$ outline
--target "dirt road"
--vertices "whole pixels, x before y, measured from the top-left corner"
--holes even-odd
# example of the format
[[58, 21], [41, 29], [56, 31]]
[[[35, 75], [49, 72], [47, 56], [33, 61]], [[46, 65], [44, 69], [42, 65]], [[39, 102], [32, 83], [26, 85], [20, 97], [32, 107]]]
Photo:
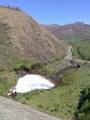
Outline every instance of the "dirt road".
[[67, 51], [66, 56], [64, 59], [72, 60], [73, 59], [72, 52], [72, 46], [68, 46], [66, 53]]
[[0, 97], [0, 120], [61, 120], [55, 117], [53, 117], [43, 113], [31, 108], [21, 104], [9, 99], [2, 97]]

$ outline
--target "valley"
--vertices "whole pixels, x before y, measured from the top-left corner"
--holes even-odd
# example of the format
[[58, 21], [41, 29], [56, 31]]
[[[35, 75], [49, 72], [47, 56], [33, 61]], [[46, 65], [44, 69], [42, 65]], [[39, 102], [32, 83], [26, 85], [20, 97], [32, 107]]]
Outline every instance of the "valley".
[[[56, 87], [50, 90], [37, 90], [21, 94], [18, 93], [16, 97], [12, 98], [13, 100], [21, 103], [28, 106], [56, 117], [54, 120], [59, 118], [65, 120], [72, 120], [72, 119], [77, 108], [78, 101], [80, 97], [80, 92], [85, 88], [90, 88], [90, 25], [89, 25], [82, 23], [76, 23], [68, 25], [63, 26], [55, 25], [46, 26], [45, 24], [43, 28], [40, 24], [39, 24], [31, 17], [22, 11], [15, 8], [4, 7], [0, 7], [0, 63], [0, 95], [8, 98], [7, 94], [8, 94], [10, 88], [15, 86], [19, 77], [20, 70], [23, 68], [27, 68], [30, 72], [31, 73], [35, 74], [39, 74], [51, 79], [52, 80], [58, 80], [60, 84]], [[8, 104], [6, 99], [2, 97], [1, 98], [1, 100], [5, 99], [6, 103]], [[46, 115], [47, 120], [50, 119]], [[15, 105], [13, 102], [12, 100], [12, 104]], [[42, 115], [40, 119], [42, 120]], [[49, 31], [45, 30], [48, 29]]]

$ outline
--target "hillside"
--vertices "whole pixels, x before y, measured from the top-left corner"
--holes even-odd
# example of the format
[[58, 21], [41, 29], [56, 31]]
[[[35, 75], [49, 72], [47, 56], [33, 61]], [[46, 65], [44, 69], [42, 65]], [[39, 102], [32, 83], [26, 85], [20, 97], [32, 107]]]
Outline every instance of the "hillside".
[[90, 61], [90, 40], [84, 40], [82, 41], [75, 41], [71, 42], [72, 48], [73, 46], [72, 53], [75, 59], [76, 58]]
[[80, 22], [76, 22], [76, 23], [64, 25], [53, 24], [49, 25], [44, 25], [44, 27], [54, 34], [58, 39], [63, 39], [68, 41], [77, 40], [85, 40], [90, 39], [90, 25], [88, 24], [87, 24]]
[[32, 59], [37, 60], [43, 62], [47, 62], [54, 59], [59, 58], [61, 58], [60, 59], [64, 57], [66, 53], [65, 54], [66, 45], [62, 41], [58, 41], [57, 38], [48, 31], [41, 27], [38, 23], [25, 13], [18, 9], [4, 7], [0, 7], [0, 64], [3, 68], [4, 65], [5, 67], [10, 65], [12, 61], [18, 58], [21, 59], [28, 59], [28, 60]]
[[[15, 119], [22, 120], [27, 119], [34, 120], [58, 120], [59, 117], [65, 120], [71, 120], [76, 110], [77, 105], [80, 95], [80, 91], [85, 88], [90, 87], [90, 66], [89, 62], [84, 64], [79, 64], [84, 61], [79, 59], [90, 60], [90, 52], [89, 31], [88, 29], [84, 36], [85, 31], [84, 33], [78, 31], [80, 30], [84, 31], [86, 29], [82, 28], [76, 30], [74, 35], [74, 29], [71, 29], [72, 24], [65, 26], [71, 26], [63, 32], [64, 26], [62, 26], [62, 32], [58, 31], [56, 37], [51, 33], [43, 27], [25, 13], [20, 10], [21, 9], [13, 8], [0, 7], [0, 96], [6, 97], [9, 92], [10, 88], [14, 87], [16, 84], [20, 73], [25, 72], [25, 68], [28, 73], [39, 74], [43, 75], [52, 79], [59, 80], [60, 86], [50, 90], [37, 90], [23, 94], [16, 94], [18, 96], [10, 98], [20, 102], [19, 104], [11, 100], [1, 97], [0, 98], [0, 120], [12, 120], [10, 119], [17, 120]], [[75, 23], [74, 27], [77, 26], [76, 28], [82, 26], [89, 26], [82, 23]], [[49, 116], [37, 111], [32, 109], [33, 108], [43, 112], [47, 113], [58, 118], [53, 117]], [[70, 46], [62, 39], [69, 41], [71, 44]], [[66, 33], [70, 27], [69, 33], [71, 34], [66, 34]], [[82, 41], [77, 42], [74, 40], [84, 40]], [[32, 108], [26, 107], [25, 105], [32, 107]], [[59, 25], [52, 25], [53, 27], [56, 26], [56, 27]], [[72, 39], [75, 42], [71, 42]], [[20, 103], [24, 104], [24, 106], [20, 104]], [[73, 61], [76, 59], [77, 61]], [[71, 68], [71, 64], [73, 65]]]

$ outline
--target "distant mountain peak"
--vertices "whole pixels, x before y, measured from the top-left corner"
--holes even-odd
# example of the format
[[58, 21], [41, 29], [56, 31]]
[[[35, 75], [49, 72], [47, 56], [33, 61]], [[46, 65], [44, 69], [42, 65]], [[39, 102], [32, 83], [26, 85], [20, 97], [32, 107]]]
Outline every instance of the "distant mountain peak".
[[73, 23], [73, 24], [84, 25], [88, 25], [86, 23], [78, 21], [78, 22]]

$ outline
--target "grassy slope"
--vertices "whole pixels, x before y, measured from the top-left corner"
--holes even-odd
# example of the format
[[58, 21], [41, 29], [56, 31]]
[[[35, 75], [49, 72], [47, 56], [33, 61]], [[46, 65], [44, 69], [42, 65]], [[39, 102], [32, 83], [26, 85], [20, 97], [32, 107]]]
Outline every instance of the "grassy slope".
[[74, 72], [70, 75], [65, 76], [62, 80], [69, 81], [70, 84], [62, 86], [59, 87], [51, 90], [43, 91], [32, 91], [31, 93], [27, 93], [22, 95], [18, 95], [16, 98], [16, 100], [24, 104], [28, 105], [45, 112], [52, 115], [56, 115], [55, 116], [64, 118], [65, 120], [70, 118], [73, 113], [74, 113], [77, 103], [79, 96], [80, 90], [89, 85], [90, 85], [90, 68], [85, 67], [81, 68], [78, 71]]
[[[55, 115], [55, 116], [59, 117], [63, 117], [65, 119], [69, 119], [74, 112], [76, 108], [77, 103], [79, 98], [79, 94], [81, 90], [82, 89], [90, 84], [90, 79], [89, 81], [90, 75], [90, 68], [84, 67], [82, 68], [80, 68], [77, 72], [73, 73], [70, 75], [64, 77], [63, 80], [68, 83], [70, 83], [70, 84], [63, 86], [61, 86], [52, 90], [48, 91], [38, 91], [18, 96], [17, 97], [16, 99], [21, 102], [28, 105], [45, 112], [49, 114]], [[88, 60], [90, 58], [89, 54], [90, 48], [90, 42], [88, 41], [81, 41], [83, 42], [78, 41], [76, 42], [72, 42], [73, 48], [73, 54], [75, 58], [86, 59]], [[53, 64], [50, 65], [46, 67], [48, 68], [51, 67], [51, 66], [55, 68], [56, 67], [52, 66]], [[78, 52], [78, 48], [80, 48], [80, 55]], [[81, 57], [84, 56], [84, 58]], [[51, 71], [52, 73], [52, 68]]]
[[[79, 69], [79, 70], [71, 75], [65, 76], [63, 79], [64, 81], [68, 83], [69, 82], [70, 84], [62, 86], [59, 87], [51, 90], [45, 91], [37, 91], [21, 95], [16, 96], [16, 100], [20, 102], [28, 105], [43, 111], [61, 118], [61, 117], [66, 118], [68, 119], [75, 110], [76, 105], [78, 100], [80, 89], [90, 84], [90, 79], [89, 81], [90, 75], [90, 68], [85, 68], [86, 67]], [[31, 61], [20, 59], [21, 55], [20, 57], [19, 53], [17, 57], [18, 50], [16, 49], [13, 50], [12, 45], [8, 40], [9, 43], [7, 43], [7, 39], [9, 39], [7, 35], [7, 33], [6, 31], [4, 35], [2, 30], [1, 32], [0, 30], [0, 36], [2, 36], [2, 38], [0, 38], [0, 95], [6, 96], [10, 88], [16, 84], [17, 77], [13, 69], [17, 69], [18, 68], [22, 65], [29, 67], [33, 64], [32, 61]], [[86, 52], [89, 56], [90, 48], [90, 44], [82, 42], [82, 46], [80, 42], [75, 42], [77, 43], [73, 43], [74, 48], [73, 51], [74, 56], [78, 58], [80, 57], [77, 51], [77, 47], [78, 45], [81, 49], [80, 50], [82, 54], [86, 55]], [[57, 60], [47, 65], [43, 67], [45, 68], [41, 69], [44, 73], [44, 74], [48, 74], [50, 75], [54, 72], [56, 71], [58, 65], [61, 64], [61, 63]], [[9, 29], [7, 25], [5, 24], [1, 30]], [[90, 59], [90, 56], [89, 57]]]
[[[41, 91], [43, 90], [37, 91], [32, 91], [32, 92], [21, 95], [21, 94], [16, 97], [16, 100], [22, 103], [33, 107], [47, 113], [61, 118], [61, 117], [65, 119], [66, 120], [68, 120], [74, 112], [78, 101], [80, 91], [85, 87], [89, 85], [90, 85], [90, 68], [88, 67], [84, 67], [75, 72], [71, 71], [69, 75], [67, 74], [62, 78], [65, 83], [69, 83], [67, 85], [63, 85], [57, 88], [51, 90]], [[9, 69], [7, 71], [2, 68], [0, 70], [0, 95], [6, 96], [10, 88], [16, 84], [17, 77], [14, 71]], [[34, 64], [31, 60], [31, 63], [30, 61], [26, 62], [25, 60], [22, 60], [14, 56], [12, 57], [7, 57], [8, 63], [13, 69], [17, 69], [18, 68], [22, 65], [24, 65], [28, 67], [31, 67], [31, 65]], [[52, 61], [49, 65], [44, 65], [43, 69], [42, 67], [41, 70], [46, 76], [46, 74], [50, 75], [55, 72], [57, 68], [61, 63], [59, 60], [54, 60], [56, 61]], [[75, 45], [74, 49], [76, 49], [78, 44], [81, 45], [80, 43], [75, 43], [72, 45]], [[83, 43], [83, 47], [85, 47], [84, 45]], [[76, 52], [77, 54], [77, 51]]]

